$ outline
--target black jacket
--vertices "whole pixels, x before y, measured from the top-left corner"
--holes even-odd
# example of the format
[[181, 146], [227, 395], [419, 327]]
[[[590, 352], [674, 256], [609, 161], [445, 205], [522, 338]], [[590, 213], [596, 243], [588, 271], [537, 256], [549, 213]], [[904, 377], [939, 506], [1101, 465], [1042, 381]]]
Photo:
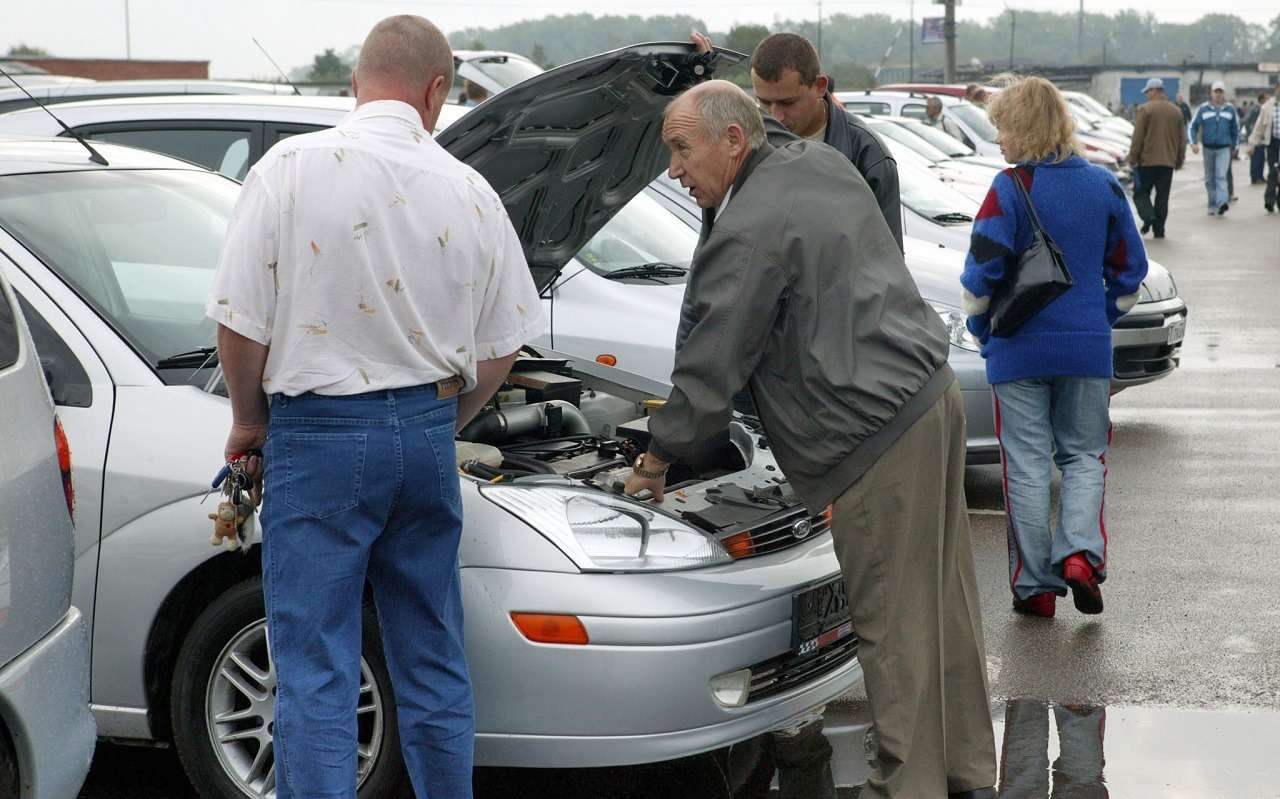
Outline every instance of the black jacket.
[[846, 156], [864, 178], [875, 197], [900, 250], [903, 249], [902, 221], [898, 178], [896, 162], [878, 138], [855, 116], [834, 105], [830, 93], [824, 98], [827, 108], [828, 120], [824, 142]]

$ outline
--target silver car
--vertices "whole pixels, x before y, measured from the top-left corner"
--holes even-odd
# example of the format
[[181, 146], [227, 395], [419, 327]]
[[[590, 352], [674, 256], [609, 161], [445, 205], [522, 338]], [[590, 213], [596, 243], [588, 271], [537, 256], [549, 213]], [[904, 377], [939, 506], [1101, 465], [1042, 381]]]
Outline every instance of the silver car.
[[[755, 429], [737, 420], [700, 463], [684, 466], [665, 505], [634, 501], [616, 493], [629, 458], [646, 441], [644, 401], [666, 393], [661, 383], [549, 352], [527, 353], [495, 406], [465, 431], [463, 491], [466, 524], [460, 553], [468, 648], [477, 697], [477, 764], [570, 767], [652, 762], [719, 748], [777, 727], [850, 690], [862, 677], [825, 513], [811, 517], [797, 501]], [[77, 461], [75, 601], [88, 609], [93, 638], [92, 707], [104, 737], [174, 742], [193, 783], [207, 797], [271, 796], [275, 790], [270, 738], [274, 676], [265, 641], [258, 557], [209, 549], [206, 494], [231, 416], [209, 349], [213, 327], [203, 316], [203, 301], [238, 185], [188, 163], [106, 143], [94, 143], [110, 166], [99, 166], [74, 140], [0, 141], [0, 264], [40, 320], [40, 346]], [[686, 46], [641, 46], [588, 59], [508, 90], [458, 121], [443, 145], [478, 168], [504, 198], [541, 286], [662, 168], [657, 123], [667, 98], [695, 63]], [[368, 608], [358, 720], [360, 795], [393, 796], [406, 786], [373, 607]]]
[[0, 796], [27, 799], [65, 799], [76, 794], [85, 778], [93, 752], [95, 729], [88, 707], [89, 643], [85, 621], [72, 603], [72, 457], [61, 426], [57, 421], [42, 369], [17, 298], [0, 273], [0, 397], [5, 409], [0, 416]]

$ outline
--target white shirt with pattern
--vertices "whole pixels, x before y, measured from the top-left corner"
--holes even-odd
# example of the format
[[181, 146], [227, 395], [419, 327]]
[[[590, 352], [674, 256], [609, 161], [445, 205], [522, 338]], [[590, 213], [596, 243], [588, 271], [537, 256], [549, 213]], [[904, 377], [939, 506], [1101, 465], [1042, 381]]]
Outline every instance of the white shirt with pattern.
[[419, 115], [408, 105], [391, 100], [362, 104], [333, 129], [291, 137], [277, 144], [250, 170], [232, 216], [207, 304], [207, 316], [270, 349], [263, 377], [263, 391], [294, 396], [306, 392], [339, 396], [425, 384], [456, 375], [465, 377], [467, 391], [476, 384], [476, 362], [509, 355], [545, 330], [541, 305], [518, 238], [497, 194], [479, 174], [447, 153], [425, 132]]

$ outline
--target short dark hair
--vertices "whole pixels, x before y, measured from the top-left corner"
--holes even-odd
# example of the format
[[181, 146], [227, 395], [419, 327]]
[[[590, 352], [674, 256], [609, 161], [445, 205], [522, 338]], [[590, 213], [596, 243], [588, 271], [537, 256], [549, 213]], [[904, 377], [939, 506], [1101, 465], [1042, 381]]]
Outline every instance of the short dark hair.
[[796, 71], [803, 85], [810, 86], [815, 82], [820, 72], [820, 65], [817, 51], [809, 40], [802, 36], [790, 33], [778, 33], [767, 37], [757, 46], [752, 55], [751, 68], [759, 77], [766, 81], [773, 82], [780, 80], [784, 71], [788, 69]]

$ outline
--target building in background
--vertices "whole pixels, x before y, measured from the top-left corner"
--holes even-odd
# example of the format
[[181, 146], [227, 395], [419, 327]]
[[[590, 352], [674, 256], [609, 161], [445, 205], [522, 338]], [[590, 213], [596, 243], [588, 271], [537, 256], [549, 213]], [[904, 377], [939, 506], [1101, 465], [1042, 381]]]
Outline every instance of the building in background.
[[209, 60], [163, 60], [80, 58], [68, 58], [52, 56], [9, 56], [6, 61], [24, 64], [34, 70], [49, 74], [85, 78], [96, 80], [153, 79], [205, 80], [209, 78]]

